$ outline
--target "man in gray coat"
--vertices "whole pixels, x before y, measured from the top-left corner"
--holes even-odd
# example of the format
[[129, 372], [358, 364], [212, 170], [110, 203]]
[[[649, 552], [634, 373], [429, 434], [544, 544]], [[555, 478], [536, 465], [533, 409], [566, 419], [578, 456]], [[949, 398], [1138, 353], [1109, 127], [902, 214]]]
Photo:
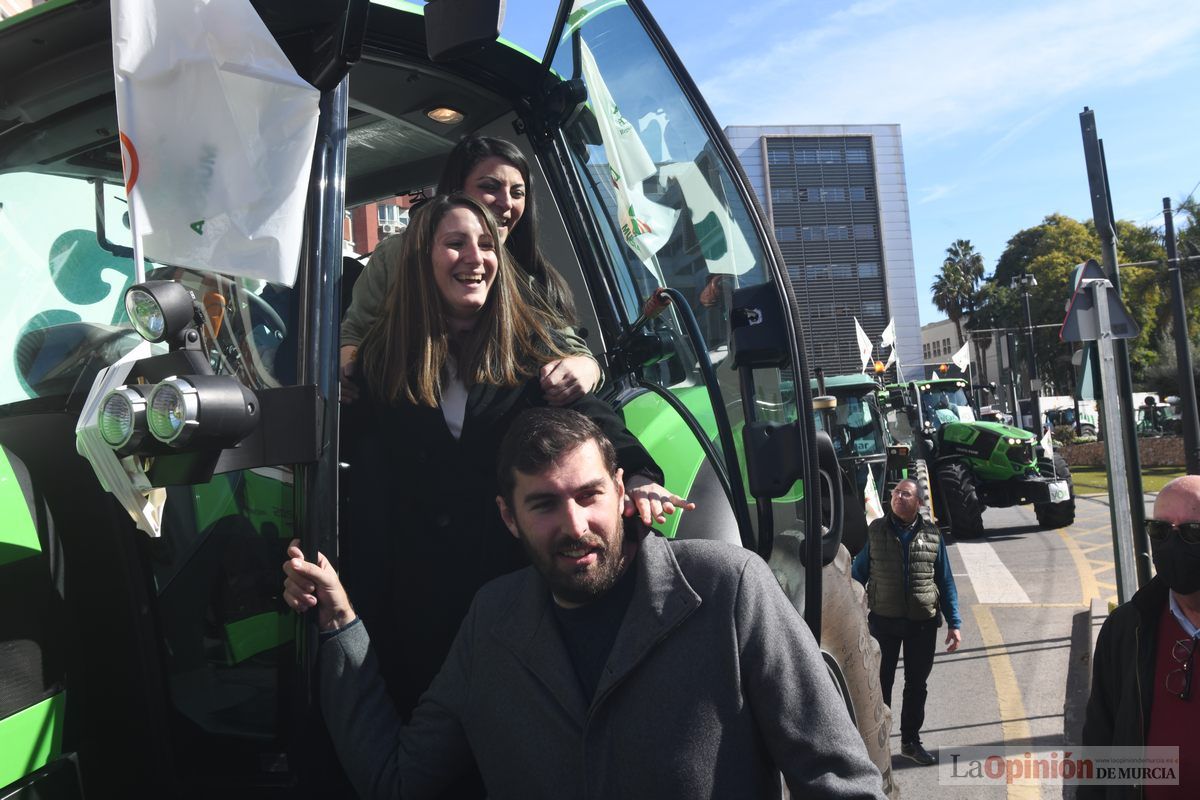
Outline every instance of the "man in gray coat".
[[533, 566], [493, 581], [479, 591], [442, 669], [406, 725], [399, 719], [379, 678], [364, 624], [358, 621], [333, 569], [322, 556], [312, 565], [293, 546], [286, 564], [285, 599], [298, 611], [319, 607], [322, 706], [340, 759], [362, 797], [431, 797], [475, 761], [492, 798], [615, 798], [780, 797], [780, 772], [797, 797], [882, 798], [882, 781], [845, 709], [810, 632], [761, 558], [741, 548], [714, 542], [671, 542], [642, 532], [622, 516], [622, 477], [611, 445], [589, 419], [566, 409], [533, 409], [514, 422], [499, 453], [500, 511], [506, 525], [525, 547]]

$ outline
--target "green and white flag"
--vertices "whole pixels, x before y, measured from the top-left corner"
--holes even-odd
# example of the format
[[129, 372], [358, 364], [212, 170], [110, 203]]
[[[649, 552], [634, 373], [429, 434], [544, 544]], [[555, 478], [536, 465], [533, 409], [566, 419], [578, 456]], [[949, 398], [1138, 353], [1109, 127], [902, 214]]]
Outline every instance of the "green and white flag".
[[588, 91], [590, 104], [598, 125], [616, 198], [618, 220], [623, 238], [632, 251], [657, 275], [662, 276], [656, 264], [651, 264], [655, 255], [668, 240], [679, 216], [679, 212], [645, 198], [642, 183], [657, 174], [658, 170], [634, 127], [624, 116], [609, 90], [587, 44], [580, 40], [580, 66]]

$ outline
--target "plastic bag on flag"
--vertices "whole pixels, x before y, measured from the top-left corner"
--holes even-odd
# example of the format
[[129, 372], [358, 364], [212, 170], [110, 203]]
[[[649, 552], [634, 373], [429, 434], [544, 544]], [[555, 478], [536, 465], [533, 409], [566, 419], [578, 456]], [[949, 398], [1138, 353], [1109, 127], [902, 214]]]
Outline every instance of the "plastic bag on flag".
[[113, 51], [118, 117], [134, 236], [141, 236], [145, 256], [163, 263], [194, 266], [291, 285], [297, 273], [305, 197], [317, 127], [319, 92], [301, 79], [247, 0], [112, 0]]

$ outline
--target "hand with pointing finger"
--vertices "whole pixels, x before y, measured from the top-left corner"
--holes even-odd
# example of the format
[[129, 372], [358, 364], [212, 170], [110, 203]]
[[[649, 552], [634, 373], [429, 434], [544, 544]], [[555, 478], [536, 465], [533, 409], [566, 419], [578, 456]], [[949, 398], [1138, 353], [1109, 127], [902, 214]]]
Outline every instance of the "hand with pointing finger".
[[682, 497], [671, 493], [663, 487], [642, 475], [633, 475], [625, 483], [625, 491], [624, 516], [639, 516], [644, 524], [665, 523], [667, 515], [672, 515], [679, 511], [696, 509], [695, 504]]

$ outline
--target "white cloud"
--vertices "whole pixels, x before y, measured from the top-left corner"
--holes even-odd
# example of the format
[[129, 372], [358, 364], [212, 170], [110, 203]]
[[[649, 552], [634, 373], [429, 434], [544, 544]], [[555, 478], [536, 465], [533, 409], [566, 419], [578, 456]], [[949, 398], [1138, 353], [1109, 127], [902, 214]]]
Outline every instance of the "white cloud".
[[920, 196], [917, 201], [917, 205], [923, 205], [940, 199], [952, 193], [957, 188], [951, 184], [940, 184], [919, 189]]
[[719, 74], [701, 82], [701, 88], [724, 124], [902, 123], [906, 138], [934, 139], [995, 126], [1003, 116], [1016, 112], [1030, 119], [1033, 110], [1088, 86], [1128, 84], [1178, 69], [1181, 58], [1194, 58], [1200, 23], [1192, 0], [1158, 3], [1105, 0], [1090, 3], [1064, 2], [1025, 5], [996, 4], [984, 12], [977, 7], [940, 2], [931, 13], [927, 4], [915, 3], [901, 10], [894, 0], [858, 4], [798, 31], [789, 23], [778, 22], [771, 30], [787, 32], [742, 42], [742, 58], [720, 60]]

